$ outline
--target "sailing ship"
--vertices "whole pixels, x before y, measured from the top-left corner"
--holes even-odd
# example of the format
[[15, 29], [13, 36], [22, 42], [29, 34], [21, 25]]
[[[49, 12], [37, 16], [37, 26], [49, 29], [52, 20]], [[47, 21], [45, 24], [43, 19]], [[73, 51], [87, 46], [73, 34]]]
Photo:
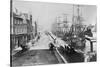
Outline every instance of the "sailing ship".
[[[75, 50], [79, 50], [84, 51], [86, 43], [86, 39], [85, 35], [87, 35], [91, 37], [92, 37], [92, 33], [91, 30], [86, 27], [87, 26], [82, 23], [84, 20], [83, 16], [82, 18], [82, 13], [80, 11], [80, 7], [82, 6], [78, 5], [73, 5], [73, 11], [72, 24], [70, 28], [70, 31], [65, 33], [65, 34], [62, 39], [67, 43], [67, 41], [70, 46], [71, 47], [75, 49]], [[74, 12], [74, 7], [78, 8], [77, 9], [77, 14], [75, 17]], [[70, 42], [70, 43], [69, 44], [69, 42]]]

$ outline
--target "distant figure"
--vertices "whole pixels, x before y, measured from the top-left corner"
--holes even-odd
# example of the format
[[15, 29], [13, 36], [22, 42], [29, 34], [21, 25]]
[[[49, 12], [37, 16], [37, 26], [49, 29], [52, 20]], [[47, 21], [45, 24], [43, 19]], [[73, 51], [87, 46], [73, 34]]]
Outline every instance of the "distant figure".
[[91, 52], [93, 52], [93, 42], [91, 41], [91, 37], [93, 37], [93, 34], [90, 28], [87, 28], [87, 31], [85, 31], [85, 39], [89, 41], [90, 43]]
[[54, 51], [53, 50], [55, 46], [54, 47], [53, 43], [50, 43], [49, 45], [50, 51]]
[[56, 37], [54, 40], [54, 45], [56, 42]]
[[93, 34], [90, 28], [86, 28], [88, 29], [83, 33], [86, 35], [90, 37], [93, 37]]
[[40, 35], [39, 34], [37, 39], [39, 40], [40, 39]]
[[72, 45], [67, 45], [69, 46], [66, 46], [67, 51], [69, 54], [73, 54], [75, 52], [74, 47], [70, 46]]
[[70, 47], [65, 45], [65, 50], [66, 54], [70, 52]]
[[40, 38], [40, 32], [38, 33], [36, 39], [37, 37], [37, 42]]
[[59, 47], [61, 52], [62, 53], [64, 54], [65, 52], [65, 48], [62, 46]]

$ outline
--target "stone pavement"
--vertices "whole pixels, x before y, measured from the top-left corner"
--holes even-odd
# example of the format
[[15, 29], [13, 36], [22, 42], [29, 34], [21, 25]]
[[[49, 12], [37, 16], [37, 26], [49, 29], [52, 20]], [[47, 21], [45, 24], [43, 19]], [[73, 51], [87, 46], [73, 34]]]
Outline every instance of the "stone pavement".
[[23, 53], [19, 55], [18, 53], [12, 57], [12, 66], [26, 66], [37, 65], [50, 64], [58, 64], [59, 62], [57, 58], [54, 54], [54, 53], [50, 51], [47, 49], [42, 49], [40, 50], [30, 50]]

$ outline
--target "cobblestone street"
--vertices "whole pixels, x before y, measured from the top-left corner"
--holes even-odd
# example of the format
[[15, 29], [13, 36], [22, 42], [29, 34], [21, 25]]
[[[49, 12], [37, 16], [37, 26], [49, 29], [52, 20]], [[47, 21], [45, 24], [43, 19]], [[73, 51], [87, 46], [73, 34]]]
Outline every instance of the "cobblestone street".
[[33, 65], [37, 65], [50, 64], [58, 64], [59, 62], [55, 55], [53, 54], [55, 53], [53, 53], [46, 49], [47, 50], [32, 50], [24, 52], [25, 53], [20, 54], [16, 53], [18, 54], [14, 55], [12, 61], [13, 59], [13, 64], [12, 62], [13, 66], [25, 66], [23, 65], [28, 66], [29, 64], [29, 66]]

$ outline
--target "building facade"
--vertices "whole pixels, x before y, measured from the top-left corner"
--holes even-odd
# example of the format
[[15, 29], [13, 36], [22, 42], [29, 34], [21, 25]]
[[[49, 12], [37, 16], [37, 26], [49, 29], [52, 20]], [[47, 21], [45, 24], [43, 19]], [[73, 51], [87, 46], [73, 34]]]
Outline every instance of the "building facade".
[[[10, 24], [10, 38], [11, 48], [14, 49], [16, 45], [17, 46], [19, 46], [24, 42], [28, 42], [31, 38], [32, 40], [32, 36], [33, 32], [31, 31], [33, 31], [32, 20], [32, 15], [30, 15], [26, 13], [17, 13], [13, 12], [12, 15], [11, 19], [12, 17], [11, 21], [12, 20]], [[25, 44], [24, 43], [24, 45], [25, 45]]]

